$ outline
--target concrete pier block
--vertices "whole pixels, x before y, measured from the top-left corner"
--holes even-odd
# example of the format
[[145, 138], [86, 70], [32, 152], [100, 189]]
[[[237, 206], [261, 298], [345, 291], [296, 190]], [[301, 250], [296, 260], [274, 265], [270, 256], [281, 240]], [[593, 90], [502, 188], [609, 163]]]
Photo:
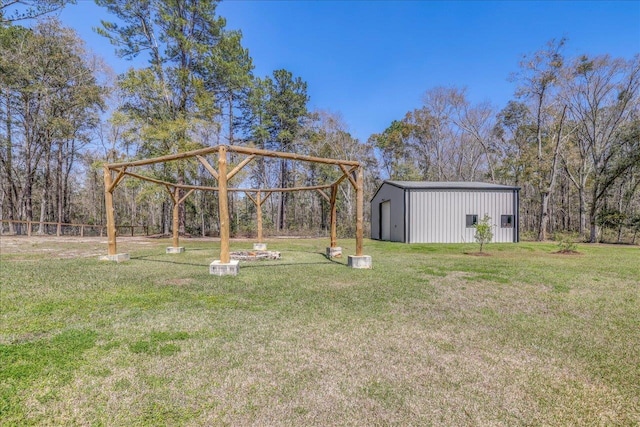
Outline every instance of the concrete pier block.
[[120, 263], [121, 262], [129, 261], [131, 256], [127, 253], [119, 253], [121, 254], [110, 255], [106, 255], [99, 257], [100, 261], [107, 261]]
[[253, 243], [253, 250], [259, 251], [263, 251], [267, 250], [267, 244], [265, 243]]
[[349, 255], [348, 258], [348, 266], [352, 268], [361, 269], [368, 269], [372, 268], [372, 260], [371, 256], [366, 255], [358, 256], [353, 256]]
[[186, 250], [185, 249], [184, 247], [167, 247], [166, 250], [166, 254], [171, 254], [182, 253]]
[[219, 276], [232, 275], [237, 275], [239, 271], [239, 260], [230, 260], [230, 263], [222, 263], [218, 260], [214, 260], [210, 265], [210, 274]]
[[326, 250], [326, 254], [327, 258], [338, 258], [342, 256], [342, 248], [340, 247], [327, 247]]

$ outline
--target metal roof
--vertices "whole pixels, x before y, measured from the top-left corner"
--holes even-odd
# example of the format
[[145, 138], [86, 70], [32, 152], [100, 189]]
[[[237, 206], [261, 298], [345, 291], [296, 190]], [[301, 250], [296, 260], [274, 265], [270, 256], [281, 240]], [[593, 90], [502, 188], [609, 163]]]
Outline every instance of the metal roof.
[[442, 182], [420, 181], [397, 181], [387, 180], [382, 183], [386, 183], [403, 189], [418, 189], [433, 190], [437, 189], [439, 190], [443, 189], [450, 190], [458, 189], [473, 190], [519, 190], [520, 187], [496, 184], [480, 182]]

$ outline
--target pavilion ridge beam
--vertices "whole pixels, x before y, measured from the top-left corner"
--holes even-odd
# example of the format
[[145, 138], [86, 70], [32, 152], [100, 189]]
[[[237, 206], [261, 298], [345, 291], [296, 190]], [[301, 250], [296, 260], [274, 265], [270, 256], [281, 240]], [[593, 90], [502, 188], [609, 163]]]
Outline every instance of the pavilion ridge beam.
[[303, 155], [292, 153], [277, 152], [268, 150], [237, 146], [228, 146], [228, 151], [233, 152], [247, 154], [253, 154], [262, 156], [295, 160], [316, 163], [338, 165], [342, 164], [346, 166], [359, 166], [359, 162], [356, 161], [340, 160], [325, 158]]
[[205, 155], [217, 152], [221, 146], [214, 147], [211, 147], [163, 156], [155, 158], [128, 162], [124, 162], [109, 164], [110, 168], [117, 168], [125, 166], [127, 167], [148, 165], [178, 160]]

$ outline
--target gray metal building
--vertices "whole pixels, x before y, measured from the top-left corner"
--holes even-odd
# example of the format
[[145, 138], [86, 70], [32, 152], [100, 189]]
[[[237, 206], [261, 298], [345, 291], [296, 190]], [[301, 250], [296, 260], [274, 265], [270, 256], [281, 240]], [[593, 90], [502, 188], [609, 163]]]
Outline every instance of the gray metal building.
[[371, 200], [371, 239], [410, 243], [453, 243], [474, 242], [475, 229], [472, 227], [487, 214], [491, 219], [494, 235], [493, 242], [519, 242], [519, 236], [519, 187], [476, 182], [429, 182], [407, 181], [384, 181]]

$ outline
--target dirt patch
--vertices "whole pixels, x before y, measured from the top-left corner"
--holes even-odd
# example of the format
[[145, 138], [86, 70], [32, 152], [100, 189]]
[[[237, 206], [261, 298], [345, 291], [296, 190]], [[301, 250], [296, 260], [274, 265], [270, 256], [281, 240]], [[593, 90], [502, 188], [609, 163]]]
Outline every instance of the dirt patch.
[[487, 257], [492, 256], [490, 253], [484, 252], [462, 252], [466, 255], [483, 257]]
[[553, 253], [553, 254], [568, 255], [581, 255], [583, 254], [579, 252], [574, 250], [570, 250], [566, 249], [568, 250], [561, 250], [554, 252]]

